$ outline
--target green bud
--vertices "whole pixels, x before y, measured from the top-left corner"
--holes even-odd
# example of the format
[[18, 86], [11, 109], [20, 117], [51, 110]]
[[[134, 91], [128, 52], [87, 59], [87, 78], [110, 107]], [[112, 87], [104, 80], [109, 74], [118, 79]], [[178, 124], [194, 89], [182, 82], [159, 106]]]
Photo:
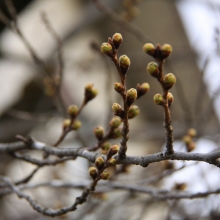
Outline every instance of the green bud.
[[116, 128], [116, 130], [115, 128], [111, 135], [111, 138], [115, 139], [121, 137], [121, 134], [120, 129]]
[[129, 58], [125, 55], [123, 55], [119, 57], [119, 65], [122, 73], [125, 74], [127, 73], [125, 72], [127, 72], [129, 68], [131, 63]]
[[111, 145], [109, 142], [104, 142], [101, 146], [102, 150], [107, 151], [110, 149]]
[[90, 167], [89, 170], [89, 175], [94, 179], [97, 177], [98, 173], [97, 169], [94, 167]]
[[197, 135], [197, 133], [196, 129], [192, 128], [190, 128], [187, 132], [188, 135], [193, 138]]
[[107, 171], [105, 171], [100, 174], [100, 178], [103, 180], [108, 180], [110, 177], [110, 173]]
[[117, 164], [117, 160], [114, 158], [110, 158], [107, 163], [109, 164], [107, 165], [114, 166]]
[[139, 98], [144, 95], [149, 91], [150, 87], [151, 86], [147, 83], [143, 83], [142, 85], [138, 84], [137, 85], [136, 89], [137, 89], [138, 98]]
[[165, 59], [166, 58], [171, 54], [172, 50], [172, 46], [169, 44], [164, 44], [161, 48], [161, 55], [162, 59]]
[[94, 129], [94, 133], [97, 139], [99, 140], [103, 139], [104, 132], [104, 128], [100, 126], [99, 126]]
[[159, 67], [157, 63], [155, 62], [150, 62], [149, 64], [148, 62], [147, 68], [146, 68], [148, 73], [152, 76], [156, 78], [159, 77]]
[[143, 47], [144, 52], [152, 56], [154, 56], [155, 52], [155, 46], [151, 43], [146, 43]]
[[100, 170], [101, 169], [104, 167], [104, 163], [105, 163], [103, 158], [102, 157], [98, 157], [97, 159], [96, 157], [95, 163], [96, 167]]
[[123, 38], [121, 34], [119, 33], [115, 33], [112, 38], [113, 43], [115, 47], [115, 49], [118, 49], [121, 44], [123, 40]]
[[78, 111], [78, 107], [75, 105], [70, 105], [67, 110], [67, 112], [71, 118], [73, 118], [77, 115]]
[[114, 88], [118, 93], [122, 93], [124, 90], [124, 85], [123, 87], [122, 83], [118, 82], [116, 82], [114, 86]]
[[164, 100], [162, 95], [160, 94], [155, 94], [154, 96], [154, 100], [155, 104], [159, 105], [163, 105], [164, 104]]
[[128, 119], [131, 119], [138, 115], [139, 115], [140, 111], [138, 106], [137, 105], [133, 105], [129, 108], [128, 115]]
[[116, 116], [117, 117], [113, 117], [110, 122], [110, 126], [114, 128], [115, 128], [119, 127], [122, 121], [120, 117]]
[[165, 76], [163, 81], [164, 83], [164, 85], [167, 90], [171, 88], [172, 88], [172, 87], [176, 82], [176, 77], [173, 75], [175, 74], [169, 73], [166, 75]]
[[82, 125], [81, 121], [77, 120], [73, 122], [72, 127], [73, 130], [78, 130], [81, 126]]
[[71, 120], [69, 119], [65, 119], [63, 122], [63, 129], [65, 129], [71, 125]]
[[132, 88], [128, 90], [127, 93], [127, 103], [129, 107], [137, 98], [137, 90], [133, 88]]
[[106, 55], [111, 57], [113, 53], [113, 52], [111, 44], [104, 42], [106, 43], [102, 43], [101, 48], [101, 52]]
[[182, 141], [183, 139], [183, 142], [187, 145], [192, 141], [192, 137], [188, 135], [184, 135], [186, 136], [183, 136]]
[[112, 106], [112, 109], [116, 116], [118, 116], [122, 118], [123, 118], [124, 112], [122, 108], [118, 103], [114, 103]]
[[85, 87], [85, 101], [87, 102], [91, 100], [97, 96], [98, 92], [98, 90], [94, 88], [93, 89], [93, 84], [87, 84]]

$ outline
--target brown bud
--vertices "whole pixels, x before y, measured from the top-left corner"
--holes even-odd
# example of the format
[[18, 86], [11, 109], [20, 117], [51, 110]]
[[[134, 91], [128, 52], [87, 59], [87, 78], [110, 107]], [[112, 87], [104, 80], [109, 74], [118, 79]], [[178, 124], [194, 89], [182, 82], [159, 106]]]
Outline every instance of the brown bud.
[[196, 143], [193, 141], [192, 141], [186, 145], [187, 151], [188, 152], [189, 152], [193, 151], [196, 147]]

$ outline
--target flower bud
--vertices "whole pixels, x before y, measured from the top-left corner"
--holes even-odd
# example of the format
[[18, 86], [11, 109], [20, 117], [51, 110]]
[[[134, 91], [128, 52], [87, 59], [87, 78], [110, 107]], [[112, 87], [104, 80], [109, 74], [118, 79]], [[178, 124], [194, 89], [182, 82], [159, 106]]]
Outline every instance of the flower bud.
[[136, 98], [139, 98], [144, 95], [149, 91], [150, 87], [151, 86], [147, 83], [143, 83], [142, 85], [139, 84], [138, 83], [136, 88], [138, 97]]
[[163, 105], [164, 104], [164, 100], [162, 95], [160, 94], [155, 94], [153, 99], [154, 99], [155, 104], [159, 105]]
[[124, 90], [124, 85], [123, 87], [122, 83], [118, 82], [116, 82], [114, 86], [114, 88], [118, 93], [122, 93]]
[[101, 52], [106, 55], [111, 57], [113, 53], [113, 50], [111, 44], [104, 42], [106, 43], [102, 43], [101, 48]]
[[82, 125], [81, 121], [77, 120], [73, 122], [72, 127], [73, 130], [78, 130], [81, 126]]
[[119, 65], [122, 73], [125, 74], [127, 73], [125, 72], [127, 72], [129, 68], [131, 63], [129, 58], [125, 55], [123, 55], [119, 57]]
[[95, 161], [95, 164], [96, 166], [99, 170], [103, 168], [104, 167], [104, 163], [105, 163], [103, 158], [101, 157], [97, 157]]
[[173, 75], [175, 74], [169, 73], [166, 75], [165, 76], [163, 81], [164, 83], [164, 85], [167, 90], [171, 88], [172, 88], [172, 87], [176, 82], [176, 77]]
[[65, 129], [71, 125], [71, 120], [69, 119], [65, 119], [63, 122], [63, 129]]
[[104, 132], [104, 128], [100, 126], [99, 126], [94, 129], [94, 133], [97, 139], [99, 140], [103, 139]]
[[133, 88], [132, 88], [128, 90], [127, 93], [127, 103], [129, 107], [137, 98], [137, 90]]
[[110, 173], [107, 171], [105, 171], [100, 174], [100, 178], [103, 180], [108, 180], [110, 177]]
[[114, 158], [110, 158], [107, 163], [109, 164], [107, 165], [114, 166], [117, 164], [117, 160]]
[[187, 135], [185, 135], [185, 137], [184, 135], [182, 139], [185, 144], [188, 145], [192, 140], [191, 136]]
[[168, 92], [167, 97], [169, 107], [172, 103], [173, 103], [174, 99], [173, 95], [171, 94], [173, 93]]
[[116, 116], [117, 117], [113, 117], [110, 122], [110, 126], [114, 128], [118, 128], [120, 125], [122, 121], [120, 117]]
[[70, 105], [67, 110], [67, 112], [71, 118], [73, 118], [77, 115], [78, 111], [78, 107], [75, 105]]
[[101, 146], [102, 150], [107, 151], [110, 149], [111, 145], [109, 142], [104, 142]]
[[97, 177], [98, 173], [97, 169], [94, 167], [90, 167], [89, 170], [89, 175], [94, 179]]
[[185, 183], [176, 183], [174, 187], [174, 190], [178, 190], [183, 191], [187, 188], [187, 184]]
[[119, 146], [118, 145], [115, 145], [111, 146], [111, 147], [108, 153], [108, 154], [112, 156], [118, 153], [119, 149]]
[[87, 84], [85, 87], [85, 102], [87, 102], [91, 100], [97, 96], [98, 92], [98, 90], [93, 88], [93, 84]]
[[121, 134], [120, 129], [116, 128], [116, 130], [115, 128], [111, 135], [111, 138], [115, 139], [121, 137]]
[[159, 73], [160, 73], [158, 64], [155, 62], [150, 62], [149, 64], [148, 62], [147, 68], [146, 68], [148, 73], [153, 77], [158, 78], [159, 77]]
[[190, 142], [190, 143], [186, 145], [187, 151], [188, 152], [189, 152], [193, 151], [196, 147], [196, 143], [193, 141]]
[[190, 128], [187, 132], [188, 135], [193, 138], [197, 135], [197, 131], [193, 128]]
[[122, 118], [123, 118], [124, 114], [124, 112], [122, 108], [118, 103], [114, 103], [112, 106], [112, 109], [116, 116], [118, 116]]
[[138, 115], [139, 115], [140, 111], [138, 106], [137, 105], [133, 105], [129, 108], [128, 115], [128, 119], [131, 119]]
[[118, 49], [121, 44], [123, 40], [123, 38], [121, 34], [119, 33], [115, 33], [112, 38], [113, 43], [115, 47], [115, 49]]
[[143, 47], [144, 52], [152, 56], [154, 56], [155, 52], [155, 46], [151, 43], [146, 43]]
[[161, 55], [162, 59], [165, 59], [171, 54], [172, 50], [172, 46], [169, 44], [164, 44], [161, 48]]

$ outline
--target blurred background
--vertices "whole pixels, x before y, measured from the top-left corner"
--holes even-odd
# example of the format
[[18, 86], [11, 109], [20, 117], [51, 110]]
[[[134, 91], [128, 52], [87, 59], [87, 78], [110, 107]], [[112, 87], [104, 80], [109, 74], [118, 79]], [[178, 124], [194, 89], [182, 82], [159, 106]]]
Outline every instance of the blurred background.
[[[82, 127], [79, 132], [68, 135], [61, 147], [70, 147], [93, 146], [96, 142], [93, 133], [93, 128], [101, 124], [107, 131], [109, 120], [113, 115], [111, 107], [114, 102], [122, 103], [119, 96], [114, 90], [114, 83], [120, 81], [116, 70], [109, 58], [101, 54], [99, 49], [102, 43], [118, 31], [123, 37], [123, 43], [120, 48], [119, 55], [126, 54], [131, 60], [131, 66], [127, 76], [127, 88], [135, 88], [138, 83], [149, 82], [150, 90], [146, 95], [136, 102], [141, 112], [138, 117], [130, 121], [130, 135], [128, 155], [145, 155], [160, 151], [163, 147], [165, 137], [163, 125], [163, 110], [154, 104], [153, 95], [162, 91], [157, 81], [146, 72], [146, 65], [154, 59], [144, 53], [142, 48], [144, 44], [150, 42], [154, 45], [168, 43], [173, 46], [173, 53], [165, 62], [165, 73], [173, 73], [177, 78], [177, 83], [171, 90], [175, 100], [171, 108], [171, 114], [174, 132], [175, 150], [186, 151], [182, 138], [190, 127], [197, 130], [196, 148], [192, 152], [208, 152], [219, 149], [219, 130], [220, 58], [220, 2], [212, 0], [114, 0], [93, 1], [89, 0], [13, 0], [17, 13], [17, 24], [27, 41], [44, 64], [44, 69], [33, 60], [29, 50], [22, 40], [10, 29], [0, 22], [0, 143], [15, 142], [15, 135], [19, 134], [25, 136], [30, 135], [40, 141], [53, 145], [61, 133], [63, 120], [66, 116], [65, 111], [70, 104], [80, 105], [83, 100], [85, 85], [92, 82], [100, 94], [86, 106], [79, 118], [82, 122]], [[82, 205], [76, 213], [72, 213], [53, 219], [132, 219], [176, 219], [220, 219], [219, 195], [212, 195], [205, 199], [174, 201], [157, 201], [148, 196], [125, 191], [117, 193], [96, 194], [90, 197], [89, 203]], [[152, 177], [157, 177], [168, 169], [164, 163], [153, 164], [146, 168], [130, 166], [127, 172], [116, 178], [118, 181], [136, 183], [145, 186], [155, 186], [172, 190], [181, 183], [190, 192], [205, 191], [218, 188], [219, 178], [219, 169], [203, 163], [184, 162], [172, 162], [171, 170], [185, 167], [180, 171], [169, 174], [156, 182], [146, 181]], [[67, 181], [90, 179], [87, 173], [88, 163], [81, 158], [55, 167], [42, 168], [30, 182], [57, 180]], [[26, 202], [14, 196], [0, 197], [0, 219], [49, 219], [33, 211]], [[81, 191], [73, 189], [61, 189], [60, 191], [46, 188], [27, 191], [39, 202], [49, 207], [58, 208], [70, 204]], [[8, 155], [0, 155], [0, 174], [9, 176], [14, 180], [22, 179], [34, 169], [33, 165], [22, 162]], [[55, 97], [51, 79], [57, 79], [59, 72], [58, 46], [55, 38], [49, 32], [42, 18], [42, 12], [46, 13], [48, 19], [62, 43], [63, 73], [59, 99]], [[4, 0], [0, 0], [0, 7], [3, 13], [10, 17]], [[45, 75], [45, 68], [50, 76]], [[112, 143], [119, 143], [118, 139]]]

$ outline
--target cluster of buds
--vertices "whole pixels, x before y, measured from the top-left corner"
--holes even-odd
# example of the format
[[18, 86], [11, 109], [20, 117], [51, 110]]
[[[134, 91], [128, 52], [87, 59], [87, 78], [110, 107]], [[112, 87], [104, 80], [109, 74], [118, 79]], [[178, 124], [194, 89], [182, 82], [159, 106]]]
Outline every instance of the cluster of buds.
[[73, 122], [69, 119], [65, 119], [63, 122], [63, 130], [69, 129], [70, 130], [78, 130], [81, 126], [82, 125], [81, 121], [77, 120], [74, 120]]
[[194, 128], [190, 128], [187, 132], [187, 133], [184, 137], [183, 135], [183, 139], [182, 139], [186, 146], [187, 152], [190, 152], [194, 150], [196, 146], [196, 142], [195, 144], [194, 138], [195, 138], [197, 133], [195, 129]]
[[171, 54], [172, 50], [172, 46], [169, 44], [165, 44], [162, 46], [159, 45], [159, 43], [156, 47], [151, 43], [146, 43], [143, 47], [144, 52], [155, 58], [156, 60], [160, 61], [165, 59]]
[[106, 159], [106, 160], [102, 157], [100, 156], [96, 158], [95, 163], [95, 167], [90, 167], [89, 169], [89, 173], [93, 180], [95, 180], [97, 178], [104, 180], [106, 180], [110, 178], [110, 173], [106, 170], [105, 169], [110, 166], [116, 166], [117, 162], [116, 158], [111, 157], [118, 153], [119, 148], [118, 145], [114, 145], [112, 146], [111, 146], [107, 154]]
[[94, 88], [93, 89], [93, 84], [87, 84], [85, 87], [85, 93], [84, 95], [85, 99], [85, 103], [86, 103], [93, 99], [97, 96], [98, 92], [98, 90]]

